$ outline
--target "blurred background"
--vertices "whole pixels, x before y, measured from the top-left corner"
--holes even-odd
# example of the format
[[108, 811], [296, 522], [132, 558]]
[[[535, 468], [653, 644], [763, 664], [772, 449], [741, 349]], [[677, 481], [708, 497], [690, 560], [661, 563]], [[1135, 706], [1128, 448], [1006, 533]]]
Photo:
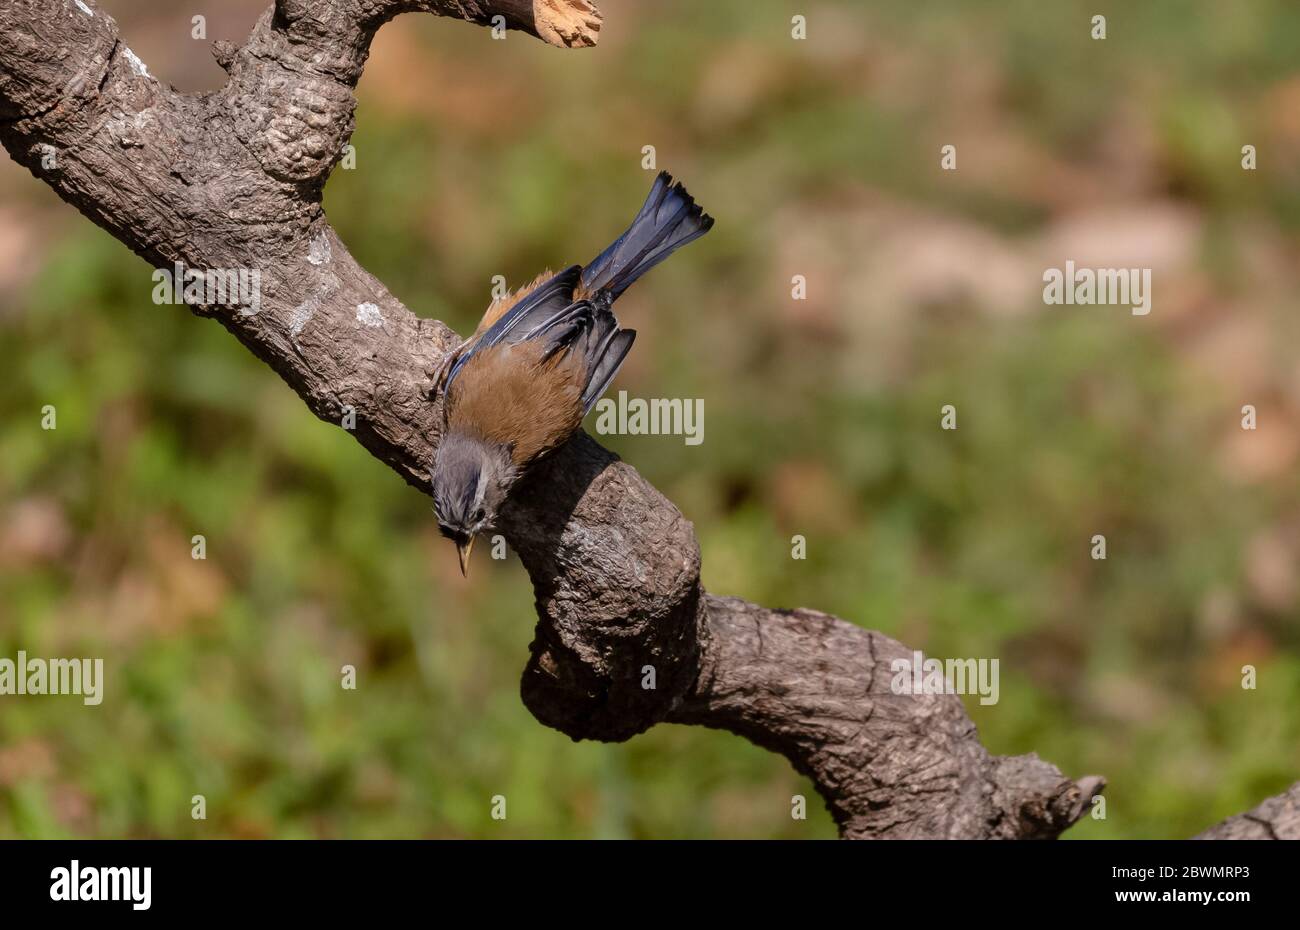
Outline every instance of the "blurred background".
[[[971, 3], [598, 0], [606, 19], [598, 48], [566, 52], [447, 19], [408, 15], [381, 30], [359, 91], [355, 169], [334, 172], [325, 209], [354, 254], [414, 311], [470, 332], [499, 273], [515, 286], [546, 268], [589, 259], [626, 225], [654, 175], [640, 165], [647, 144], [719, 221], [714, 231], [630, 291], [619, 308], [641, 337], [616, 385], [636, 396], [705, 399], [705, 442], [691, 447], [672, 435], [606, 439], [696, 522], [709, 591], [829, 611], [936, 655], [999, 658], [1001, 702], [967, 705], [992, 753], [1036, 752], [1072, 775], [1105, 774], [1108, 817], [1074, 827], [1068, 837], [1185, 837], [1280, 790], [1300, 776], [1300, 313], [1300, 7], [1285, 0]], [[479, 556], [465, 581], [423, 498], [336, 428], [316, 421], [288, 388], [215, 323], [151, 303], [150, 269], [6, 158], [0, 176], [0, 656], [103, 656], [107, 681], [100, 707], [72, 698], [0, 698], [0, 837], [834, 837], [834, 827], [811, 788], [785, 761], [727, 733], [664, 725], [623, 745], [576, 744], [532, 720], [517, 690], [534, 622], [531, 589], [520, 565]], [[221, 86], [209, 41], [242, 41], [269, 0], [101, 1], [152, 73], [188, 92]], [[1042, 272], [1065, 263], [1154, 269], [1153, 312], [1042, 304]], [[808, 820], [790, 820], [794, 793], [810, 796]], [[939, 430], [942, 405], [958, 407], [959, 430]], [[343, 663], [358, 667], [358, 691], [338, 687]], [[1241, 170], [1242, 145], [1258, 146], [1258, 171]], [[1257, 406], [1259, 430], [1240, 429], [1242, 405]], [[791, 535], [807, 536], [808, 560], [790, 559]], [[957, 146], [958, 171], [939, 170], [945, 144]], [[1108, 15], [1108, 39], [1089, 38], [1095, 13]], [[39, 429], [44, 404], [57, 406], [58, 430]], [[792, 15], [807, 16], [808, 40], [791, 40]], [[193, 15], [207, 16], [207, 42], [190, 39]], [[190, 819], [193, 794], [207, 797], [207, 821]], [[794, 274], [807, 276], [807, 301], [790, 299]], [[490, 819], [495, 794], [508, 797], [508, 820]], [[207, 560], [190, 558], [193, 534], [207, 536]], [[1097, 533], [1108, 537], [1108, 560], [1089, 558]], [[1240, 687], [1244, 664], [1258, 668], [1258, 689]]]

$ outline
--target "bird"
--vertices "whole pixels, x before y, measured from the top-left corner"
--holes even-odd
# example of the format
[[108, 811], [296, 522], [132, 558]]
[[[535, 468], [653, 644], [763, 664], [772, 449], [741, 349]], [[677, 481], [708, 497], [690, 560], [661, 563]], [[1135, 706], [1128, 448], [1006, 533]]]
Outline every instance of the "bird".
[[431, 473], [432, 493], [440, 534], [456, 544], [462, 573], [467, 575], [469, 558], [476, 536], [491, 528], [513, 485], [534, 463], [567, 441], [613, 380], [633, 345], [636, 330], [621, 328], [612, 306], [631, 284], [678, 249], [705, 234], [715, 222], [668, 172], [659, 172], [644, 203], [627, 229], [591, 262], [541, 274], [517, 291], [490, 304], [472, 336], [446, 357], [432, 375], [432, 396], [443, 396], [443, 427]]

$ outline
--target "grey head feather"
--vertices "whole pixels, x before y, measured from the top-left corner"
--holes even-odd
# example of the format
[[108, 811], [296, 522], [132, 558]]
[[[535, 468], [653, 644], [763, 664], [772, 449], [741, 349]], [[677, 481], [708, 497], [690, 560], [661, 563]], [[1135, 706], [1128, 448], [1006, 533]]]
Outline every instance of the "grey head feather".
[[460, 432], [451, 432], [444, 435], [438, 447], [433, 472], [433, 496], [440, 529], [444, 536], [462, 543], [494, 525], [498, 510], [516, 476], [508, 447]]

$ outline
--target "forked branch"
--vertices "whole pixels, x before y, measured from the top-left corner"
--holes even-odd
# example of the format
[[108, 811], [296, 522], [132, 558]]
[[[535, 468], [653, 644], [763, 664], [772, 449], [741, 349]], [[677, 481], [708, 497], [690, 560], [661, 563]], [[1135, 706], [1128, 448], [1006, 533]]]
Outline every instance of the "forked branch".
[[[230, 80], [217, 93], [182, 95], [161, 83], [122, 40], [112, 19], [92, 0], [9, 0], [0, 10], [0, 139], [11, 155], [80, 211], [156, 268], [257, 269], [261, 285], [258, 305], [194, 307], [196, 313], [213, 317], [284, 379], [323, 421], [338, 424], [353, 410], [357, 440], [414, 486], [425, 492], [440, 425], [439, 401], [429, 397], [429, 375], [459, 339], [442, 323], [418, 318], [355, 261], [323, 216], [320, 193], [354, 129], [355, 90], [377, 29], [399, 13], [421, 11], [519, 30], [558, 46], [595, 45], [602, 20], [587, 0], [281, 0], [261, 17], [243, 46], [217, 42], [213, 51]], [[539, 720], [577, 739], [624, 740], [662, 721], [728, 729], [784, 756], [813, 780], [846, 837], [1053, 838], [1078, 819], [1103, 784], [1099, 777], [1071, 780], [1037, 756], [999, 757], [987, 753], [957, 696], [892, 694], [888, 662], [911, 653], [893, 640], [817, 611], [775, 611], [701, 590], [699, 548], [690, 522], [631, 467], [581, 433], [519, 484], [502, 516], [502, 530], [532, 576], [539, 622], [522, 683], [523, 700]], [[656, 668], [656, 689], [642, 688], [645, 666]]]

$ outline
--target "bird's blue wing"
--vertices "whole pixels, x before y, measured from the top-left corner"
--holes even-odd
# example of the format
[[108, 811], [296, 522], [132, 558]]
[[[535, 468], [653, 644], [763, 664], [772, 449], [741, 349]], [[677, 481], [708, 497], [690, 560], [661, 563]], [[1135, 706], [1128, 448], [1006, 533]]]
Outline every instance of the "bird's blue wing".
[[584, 415], [589, 412], [613, 380], [631, 348], [636, 335], [635, 330], [621, 330], [616, 325], [598, 342], [593, 342], [593, 349], [588, 353], [589, 367], [588, 380], [582, 396]]
[[496, 346], [513, 345], [529, 341], [540, 341], [544, 347], [540, 359], [544, 361], [562, 352], [576, 352], [585, 359], [586, 378], [581, 395], [584, 414], [589, 412], [620, 368], [635, 338], [635, 331], [620, 329], [607, 299], [574, 301], [573, 294], [581, 272], [580, 266], [573, 266], [557, 274], [528, 294], [476, 339], [456, 359], [446, 377], [444, 389], [448, 390], [465, 363], [479, 353]]
[[536, 337], [565, 316], [575, 305], [573, 294], [581, 276], [581, 266], [574, 265], [557, 273], [522, 298], [477, 338], [456, 360], [446, 377], [444, 389], [448, 388], [465, 363], [476, 354], [490, 347], [502, 344], [514, 344]]

